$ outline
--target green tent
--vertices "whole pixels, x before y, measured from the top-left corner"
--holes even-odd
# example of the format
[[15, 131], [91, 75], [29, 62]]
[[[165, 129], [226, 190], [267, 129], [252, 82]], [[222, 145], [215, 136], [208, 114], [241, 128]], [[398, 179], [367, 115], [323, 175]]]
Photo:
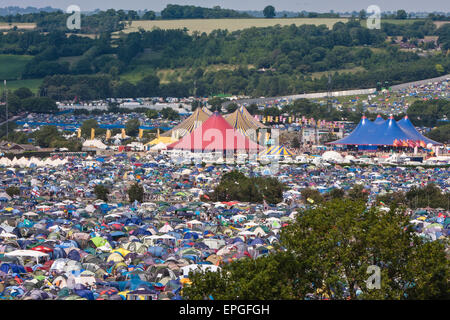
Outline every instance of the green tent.
[[89, 239], [97, 246], [95, 247], [100, 247], [104, 245], [109, 242], [107, 240], [101, 237], [97, 237], [99, 236]]

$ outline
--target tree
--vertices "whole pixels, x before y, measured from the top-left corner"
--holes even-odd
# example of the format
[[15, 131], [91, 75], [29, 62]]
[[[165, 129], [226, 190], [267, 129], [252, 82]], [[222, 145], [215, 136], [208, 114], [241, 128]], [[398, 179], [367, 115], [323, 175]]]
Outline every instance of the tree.
[[146, 114], [146, 117], [150, 119], [154, 119], [158, 118], [159, 115], [157, 111], [153, 109], [148, 109], [150, 110], [147, 110], [145, 114]]
[[89, 119], [84, 121], [81, 127], [81, 132], [82, 136], [87, 138], [88, 136], [90, 139], [91, 134], [91, 130], [92, 128], [96, 130], [97, 130], [98, 126], [98, 122], [94, 119]]
[[367, 14], [365, 10], [364, 9], [360, 11], [359, 14], [359, 19], [362, 20], [366, 19], [367, 18]]
[[33, 94], [30, 89], [25, 87], [21, 87], [14, 91], [14, 94], [21, 99], [25, 99], [33, 96]]
[[138, 92], [138, 95], [142, 97], [153, 97], [158, 95], [159, 93], [159, 88], [160, 82], [159, 78], [155, 75], [149, 75], [145, 77], [142, 80], [137, 83], [136, 88]]
[[446, 144], [450, 143], [450, 124], [445, 124], [447, 125], [440, 126], [432, 130], [426, 134], [426, 136], [438, 142], [444, 143]]
[[106, 202], [108, 201], [108, 195], [110, 192], [110, 190], [106, 187], [103, 185], [99, 184], [94, 187], [94, 192], [98, 200], [99, 199], [100, 199]]
[[306, 188], [302, 190], [301, 193], [302, 198], [305, 203], [311, 203], [310, 199], [311, 200], [313, 200], [313, 202], [311, 202], [316, 204], [324, 201], [324, 197], [322, 195], [318, 190], [309, 188]]
[[50, 147], [52, 140], [56, 139], [61, 136], [60, 135], [56, 126], [44, 126], [39, 130], [35, 132], [34, 131], [34, 136], [36, 144], [41, 147], [46, 148]]
[[127, 134], [130, 136], [137, 136], [137, 135], [139, 131], [140, 123], [139, 119], [130, 119], [132, 120], [128, 120], [125, 125]]
[[284, 184], [280, 182], [277, 178], [271, 177], [268, 178], [264, 177], [248, 177], [238, 171], [234, 170], [222, 176], [220, 183], [216, 187], [210, 197], [210, 199], [217, 201], [229, 201], [234, 200], [246, 202], [257, 202], [261, 203], [265, 199], [268, 203], [277, 204], [283, 200], [283, 192], [285, 188]]
[[131, 186], [128, 191], [129, 200], [132, 204], [135, 201], [142, 202], [143, 200], [144, 192], [144, 188], [136, 182], [136, 183]]
[[17, 195], [18, 196], [20, 196], [20, 188], [15, 186], [11, 186], [5, 189], [5, 190], [7, 194], [11, 197], [13, 197]]
[[224, 103], [226, 100], [222, 98], [218, 97], [214, 97], [208, 100], [208, 104], [211, 105], [211, 111], [221, 111], [222, 103]]
[[275, 12], [275, 8], [271, 5], [269, 5], [264, 8], [263, 13], [266, 18], [271, 18], [275, 17], [276, 13]]
[[172, 120], [176, 120], [180, 118], [179, 113], [172, 109], [173, 108], [166, 107], [161, 110], [161, 114], [162, 118], [172, 121]]
[[149, 11], [145, 12], [142, 18], [144, 20], [154, 20], [156, 19], [156, 15], [154, 11]]
[[397, 11], [396, 15], [396, 19], [403, 19], [401, 20], [407, 19], [407, 14], [405, 10], [401, 9]]
[[[338, 199], [298, 213], [296, 220], [281, 231], [279, 248], [268, 255], [254, 260], [243, 258], [225, 265], [221, 272], [203, 272], [189, 274], [192, 284], [183, 289], [183, 295], [190, 299], [205, 299], [211, 295], [216, 299], [304, 299], [308, 297], [336, 299], [445, 299], [448, 293], [449, 268], [445, 253], [446, 241], [427, 241], [416, 234], [414, 229], [409, 222], [409, 218], [403, 211], [393, 208], [387, 213], [375, 207], [367, 209], [364, 202]], [[367, 286], [370, 266], [380, 267], [380, 289], [372, 289]]]
[[368, 192], [365, 190], [363, 185], [359, 184], [354, 184], [350, 190], [348, 192], [348, 196], [350, 199], [357, 200], [361, 200], [365, 202], [368, 200]]
[[227, 113], [233, 113], [238, 107], [239, 106], [235, 103], [231, 103], [226, 106]]

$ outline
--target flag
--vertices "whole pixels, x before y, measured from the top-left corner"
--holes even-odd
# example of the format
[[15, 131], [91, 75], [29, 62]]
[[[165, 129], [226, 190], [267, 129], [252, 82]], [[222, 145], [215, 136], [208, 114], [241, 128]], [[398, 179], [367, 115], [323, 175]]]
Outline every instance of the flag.
[[106, 134], [106, 140], [110, 139], [111, 137], [111, 130], [107, 129]]
[[32, 196], [37, 197], [41, 196], [40, 195], [40, 194], [39, 190], [36, 189], [32, 189], [31, 192]]
[[139, 129], [139, 138], [142, 139], [143, 135], [143, 129]]
[[77, 138], [80, 138], [81, 136], [81, 128], [78, 128], [77, 131]]
[[95, 136], [95, 128], [91, 128], [91, 140], [94, 140]]
[[121, 133], [122, 140], [123, 139], [125, 139], [126, 133], [125, 129], [122, 128]]
[[312, 204], [314, 203], [314, 200], [311, 198], [307, 198], [307, 201]]
[[264, 211], [267, 211], [268, 209], [268, 205], [265, 199], [264, 201], [263, 199]]

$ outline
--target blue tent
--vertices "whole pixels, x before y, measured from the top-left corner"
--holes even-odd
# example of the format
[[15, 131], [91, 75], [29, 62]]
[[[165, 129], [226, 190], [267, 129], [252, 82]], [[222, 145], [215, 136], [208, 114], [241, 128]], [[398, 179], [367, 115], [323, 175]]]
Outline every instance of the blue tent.
[[327, 144], [338, 145], [378, 146], [393, 146], [395, 140], [401, 141], [414, 140], [412, 141], [422, 140], [427, 143], [440, 144], [425, 137], [418, 132], [407, 118], [402, 120], [397, 123], [391, 114], [388, 120], [383, 120], [380, 115], [373, 123], [364, 116], [361, 119], [357, 127], [347, 136], [341, 139]]
[[386, 120], [385, 120], [380, 116], [382, 115], [377, 115], [377, 117], [373, 123], [378, 125], [383, 124], [384, 124]]
[[367, 117], [363, 116], [360, 121], [356, 128], [347, 136], [339, 140], [328, 143], [330, 144], [353, 145], [374, 145], [373, 141], [379, 129], [379, 126], [375, 126]]
[[418, 140], [422, 140], [427, 144], [432, 143], [430, 144], [437, 145], [443, 145], [440, 143], [435, 141], [428, 138], [424, 136], [419, 132], [417, 130], [411, 122], [408, 117], [409, 116], [405, 116], [404, 118], [398, 121], [397, 122], [398, 126], [405, 132], [407, 133], [411, 140], [417, 141]]

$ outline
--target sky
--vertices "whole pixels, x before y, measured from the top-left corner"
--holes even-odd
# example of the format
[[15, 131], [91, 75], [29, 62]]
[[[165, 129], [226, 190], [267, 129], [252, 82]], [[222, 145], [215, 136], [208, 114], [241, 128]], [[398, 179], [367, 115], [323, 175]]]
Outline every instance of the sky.
[[65, 10], [70, 5], [78, 5], [82, 11], [91, 11], [97, 9], [105, 10], [110, 8], [119, 9], [146, 10], [160, 11], [165, 8], [167, 4], [194, 5], [205, 7], [212, 7], [218, 5], [223, 8], [239, 10], [262, 10], [267, 5], [273, 5], [277, 11], [293, 11], [297, 12], [302, 11], [328, 12], [333, 9], [335, 12], [358, 11], [365, 9], [370, 5], [376, 5], [380, 7], [381, 11], [395, 11], [402, 8], [408, 12], [429, 12], [433, 11], [450, 12], [450, 1], [446, 0], [429, 0], [425, 1], [421, 0], [244, 0], [164, 0], [1, 0], [0, 7], [15, 6], [24, 7], [31, 6], [39, 8], [49, 6]]

